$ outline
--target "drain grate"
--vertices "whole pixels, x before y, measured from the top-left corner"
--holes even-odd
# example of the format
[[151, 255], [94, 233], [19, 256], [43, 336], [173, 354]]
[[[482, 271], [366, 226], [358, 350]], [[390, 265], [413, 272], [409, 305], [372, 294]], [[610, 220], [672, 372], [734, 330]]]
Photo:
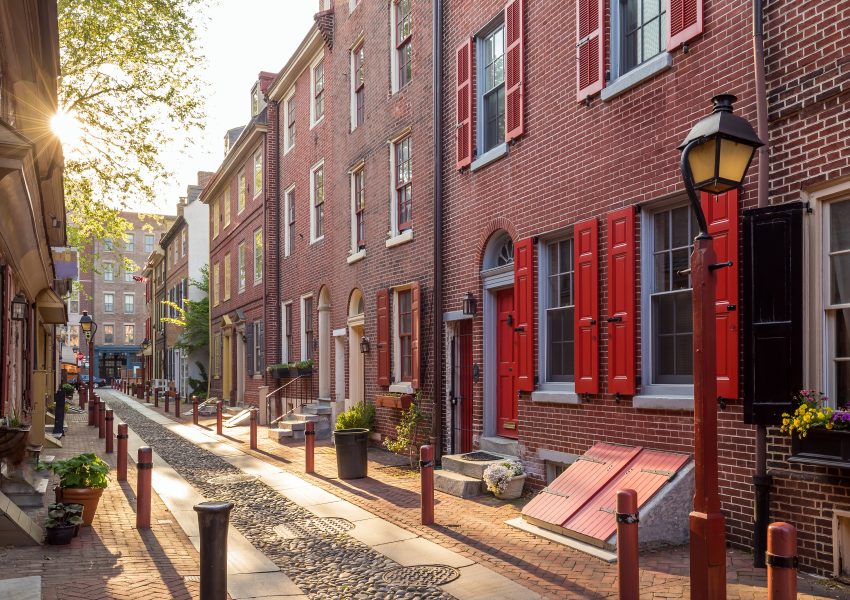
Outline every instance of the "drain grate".
[[504, 458], [504, 457], [487, 452], [483, 451], [477, 451], [461, 455], [462, 459], [470, 461], [481, 461], [479, 462], [489, 461], [500, 460]]
[[384, 582], [393, 585], [412, 587], [422, 587], [437, 586], [445, 584], [457, 579], [460, 575], [460, 571], [450, 566], [442, 565], [421, 565], [417, 566], [409, 566], [391, 569], [384, 572], [382, 578]]
[[200, 576], [198, 575], [188, 575], [183, 577], [184, 581], [187, 582], [200, 582]]
[[323, 518], [319, 517], [314, 518], [300, 519], [286, 522], [273, 528], [274, 532], [279, 536], [285, 539], [294, 539], [312, 537], [317, 535], [334, 536], [344, 534], [354, 528], [354, 524], [345, 519], [333, 517]]
[[223, 486], [242, 484], [255, 481], [259, 478], [256, 476], [245, 474], [234, 474], [230, 475], [224, 475], [215, 477], [208, 480], [209, 484]]

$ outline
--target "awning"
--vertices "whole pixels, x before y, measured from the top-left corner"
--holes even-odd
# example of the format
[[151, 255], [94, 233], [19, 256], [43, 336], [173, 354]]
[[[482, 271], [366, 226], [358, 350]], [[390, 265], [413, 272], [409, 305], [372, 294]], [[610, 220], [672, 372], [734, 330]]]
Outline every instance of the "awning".
[[67, 324], [67, 319], [66, 306], [62, 299], [50, 288], [44, 288], [38, 295], [36, 299], [36, 307], [45, 323], [52, 324]]

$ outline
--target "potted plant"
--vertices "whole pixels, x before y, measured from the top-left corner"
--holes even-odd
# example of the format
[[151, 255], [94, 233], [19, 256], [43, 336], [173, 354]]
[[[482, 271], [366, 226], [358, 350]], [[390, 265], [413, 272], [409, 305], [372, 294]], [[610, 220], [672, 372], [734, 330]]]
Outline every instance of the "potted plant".
[[384, 447], [388, 450], [398, 454], [407, 453], [410, 463], [411, 469], [414, 468], [418, 455], [417, 439], [420, 425], [424, 422], [425, 416], [419, 409], [416, 403], [411, 403], [408, 408], [402, 411], [399, 423], [396, 427], [396, 435], [395, 439], [388, 439], [384, 441]]
[[277, 364], [268, 365], [267, 370], [271, 377], [278, 379], [282, 379], [290, 377], [290, 365], [287, 363], [279, 363]]
[[61, 390], [64, 394], [67, 399], [71, 399], [73, 396], [75, 390], [73, 386], [67, 382], [62, 384], [60, 387]]
[[375, 406], [380, 407], [391, 408], [404, 410], [408, 410], [413, 402], [414, 398], [412, 394], [392, 392], [385, 392], [375, 395]]
[[798, 405], [794, 413], [783, 413], [780, 431], [792, 437], [792, 456], [788, 462], [796, 462], [838, 466], [844, 468], [850, 468], [850, 411], [846, 408], [834, 409], [826, 404], [828, 397], [814, 390], [802, 390], [793, 398]]
[[337, 459], [338, 475], [340, 479], [354, 479], [367, 477], [368, 472], [368, 460], [367, 456], [368, 444], [368, 435], [374, 424], [375, 407], [364, 402], [360, 402], [338, 416], [333, 436]]
[[313, 371], [313, 363], [312, 359], [307, 359], [309, 360], [300, 361], [295, 364], [299, 376], [308, 375], [312, 375]]
[[59, 476], [60, 482], [56, 490], [57, 502], [68, 503], [76, 503], [84, 506], [84, 525], [91, 525], [101, 496], [108, 483], [109, 465], [93, 453], [85, 453], [69, 459], [55, 462], [50, 466], [51, 470]]
[[48, 506], [48, 516], [45, 523], [46, 533], [46, 542], [50, 545], [67, 545], [76, 534], [79, 527], [83, 522], [82, 514], [84, 513], [84, 507], [79, 504], [71, 504], [55, 503]]
[[526, 477], [523, 465], [519, 460], [511, 459], [489, 465], [485, 470], [483, 474], [484, 481], [489, 491], [493, 492], [496, 497], [505, 500], [511, 500], [519, 498], [522, 493]]
[[11, 415], [0, 419], [0, 461], [5, 460], [12, 465], [17, 465], [22, 461], [26, 451], [30, 429], [30, 425], [26, 425], [22, 423], [16, 412]]

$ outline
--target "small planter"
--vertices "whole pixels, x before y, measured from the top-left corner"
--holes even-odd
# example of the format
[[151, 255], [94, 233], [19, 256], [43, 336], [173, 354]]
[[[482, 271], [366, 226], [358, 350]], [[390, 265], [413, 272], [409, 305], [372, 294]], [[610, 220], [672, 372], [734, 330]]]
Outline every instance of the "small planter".
[[495, 491], [494, 494], [497, 498], [504, 500], [511, 500], [518, 499], [522, 494], [526, 478], [526, 474], [522, 474], [511, 478], [508, 482], [504, 492], [500, 493]]
[[292, 370], [288, 367], [274, 367], [276, 368], [269, 369], [269, 373], [272, 378], [279, 379], [287, 379], [292, 377]]
[[79, 527], [74, 525], [69, 525], [65, 526], [53, 527], [46, 528], [46, 543], [49, 545], [68, 545], [75, 536], [75, 530]]
[[297, 368], [296, 372], [298, 376], [312, 376], [313, 372], [313, 371], [312, 367], [301, 367]]
[[91, 526], [101, 497], [103, 493], [103, 488], [56, 488], [57, 502], [69, 504], [79, 504], [83, 506], [83, 522], [84, 526]]
[[395, 409], [408, 410], [413, 400], [413, 394], [407, 394], [398, 395], [388, 394], [377, 394], [375, 397], [375, 403], [376, 407], [392, 408]]
[[796, 436], [792, 437], [792, 456], [788, 461], [814, 465], [833, 466], [850, 469], [850, 430], [828, 430], [822, 427], [814, 427], [809, 429], [805, 438], [801, 439]]

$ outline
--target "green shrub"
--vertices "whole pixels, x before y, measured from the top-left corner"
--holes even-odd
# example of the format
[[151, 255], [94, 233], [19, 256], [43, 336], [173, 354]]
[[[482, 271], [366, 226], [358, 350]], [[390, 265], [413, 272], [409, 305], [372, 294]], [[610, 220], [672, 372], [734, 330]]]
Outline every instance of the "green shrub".
[[363, 402], [355, 404], [352, 408], [338, 415], [336, 423], [336, 429], [345, 429], [360, 428], [372, 430], [374, 427], [375, 409], [374, 405]]
[[[420, 425], [424, 422], [425, 416], [419, 409], [416, 403], [412, 402], [407, 410], [402, 410], [400, 422], [396, 427], [396, 438], [384, 440], [384, 445], [386, 449], [397, 454], [402, 454], [406, 452], [410, 461], [411, 468], [413, 468], [418, 454], [418, 448], [416, 443]], [[417, 393], [417, 401], [421, 398]]]
[[68, 504], [57, 503], [48, 505], [48, 517], [45, 523], [46, 528], [52, 528], [81, 525], [83, 522], [82, 516], [83, 509], [82, 505], [76, 504]]
[[60, 387], [61, 391], [67, 396], [72, 396], [75, 390], [74, 386], [69, 383], [62, 383]]
[[93, 453], [85, 453], [66, 460], [56, 461], [50, 465], [51, 470], [60, 477], [60, 486], [64, 488], [106, 488], [108, 484], [109, 465]]

